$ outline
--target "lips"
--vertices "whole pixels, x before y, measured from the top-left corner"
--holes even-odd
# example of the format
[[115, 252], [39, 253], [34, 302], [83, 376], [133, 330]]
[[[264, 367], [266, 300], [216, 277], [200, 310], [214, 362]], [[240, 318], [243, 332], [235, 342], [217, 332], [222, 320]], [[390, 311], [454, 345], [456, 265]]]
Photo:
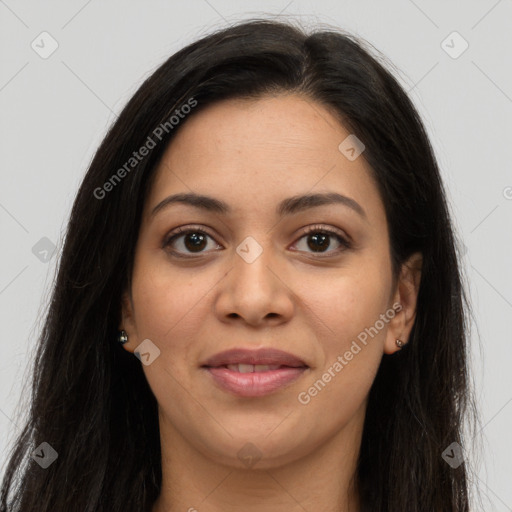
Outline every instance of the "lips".
[[233, 349], [216, 354], [205, 361], [202, 365], [204, 367], [227, 367], [232, 366], [232, 371], [239, 371], [242, 373], [248, 373], [256, 371], [268, 371], [269, 368], [264, 367], [268, 366], [272, 369], [277, 369], [281, 367], [286, 367], [299, 368], [308, 366], [303, 360], [289, 353], [276, 349], [262, 348], [257, 350], [239, 349]]
[[222, 390], [238, 397], [251, 398], [262, 397], [276, 392], [285, 388], [301, 377], [309, 368], [303, 360], [291, 354], [279, 350], [262, 348], [257, 350], [234, 349], [219, 353], [208, 359], [202, 366], [212, 378], [214, 383]]

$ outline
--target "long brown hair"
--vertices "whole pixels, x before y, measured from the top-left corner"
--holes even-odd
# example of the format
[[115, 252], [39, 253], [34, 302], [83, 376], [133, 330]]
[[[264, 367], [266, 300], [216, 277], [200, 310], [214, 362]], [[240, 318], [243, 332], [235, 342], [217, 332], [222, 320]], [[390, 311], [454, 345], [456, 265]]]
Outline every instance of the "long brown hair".
[[[12, 450], [1, 490], [0, 510], [27, 512], [137, 512], [150, 510], [161, 490], [161, 464], [157, 405], [138, 360], [114, 343], [119, 323], [121, 292], [129, 286], [142, 208], [156, 167], [168, 143], [191, 115], [208, 105], [225, 98], [258, 98], [267, 93], [298, 92], [326, 105], [365, 145], [364, 157], [371, 166], [386, 209], [394, 273], [412, 252], [423, 253], [423, 269], [417, 304], [417, 316], [408, 344], [395, 356], [384, 356], [370, 393], [356, 478], [364, 512], [469, 512], [468, 469], [465, 461], [456, 467], [447, 463], [442, 452], [453, 443], [463, 446], [463, 421], [474, 412], [468, 377], [466, 340], [469, 306], [463, 289], [455, 239], [438, 166], [420, 117], [396, 79], [361, 40], [337, 30], [320, 30], [309, 33], [289, 23], [252, 19], [212, 33], [172, 55], [142, 84], [106, 135], [83, 180], [73, 206], [51, 300], [34, 361], [30, 415]], [[58, 453], [58, 459], [44, 470], [29, 457], [45, 441]], [[125, 166], [161, 125], [159, 141], [143, 160]], [[192, 98], [197, 102], [188, 116], [171, 128], [170, 117]]]

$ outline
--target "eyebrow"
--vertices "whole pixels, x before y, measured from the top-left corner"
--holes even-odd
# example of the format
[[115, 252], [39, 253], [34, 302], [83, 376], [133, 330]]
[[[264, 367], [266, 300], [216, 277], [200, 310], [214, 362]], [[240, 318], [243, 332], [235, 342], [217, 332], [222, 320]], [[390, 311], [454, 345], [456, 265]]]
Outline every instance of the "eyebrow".
[[[366, 220], [367, 218], [366, 213], [359, 203], [349, 197], [333, 192], [328, 193], [315, 193], [295, 196], [282, 200], [278, 205], [276, 209], [276, 214], [281, 217], [298, 213], [315, 207], [332, 204], [340, 204], [350, 208]], [[174, 204], [186, 204], [199, 209], [209, 212], [227, 215], [232, 212], [231, 207], [223, 201], [209, 196], [193, 193], [179, 193], [167, 197], [154, 207], [151, 213], [151, 217], [155, 216], [158, 212]]]

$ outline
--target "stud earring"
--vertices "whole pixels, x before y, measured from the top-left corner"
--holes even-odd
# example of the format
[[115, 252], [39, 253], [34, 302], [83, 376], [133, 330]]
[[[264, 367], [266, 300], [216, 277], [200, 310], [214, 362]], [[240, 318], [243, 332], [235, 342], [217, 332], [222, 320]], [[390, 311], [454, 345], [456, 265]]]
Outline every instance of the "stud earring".
[[128, 338], [127, 333], [123, 330], [121, 330], [118, 334], [117, 342], [123, 345], [128, 342]]
[[395, 343], [396, 343], [397, 346], [400, 350], [404, 345], [405, 343], [401, 340], [400, 339], [396, 339]]

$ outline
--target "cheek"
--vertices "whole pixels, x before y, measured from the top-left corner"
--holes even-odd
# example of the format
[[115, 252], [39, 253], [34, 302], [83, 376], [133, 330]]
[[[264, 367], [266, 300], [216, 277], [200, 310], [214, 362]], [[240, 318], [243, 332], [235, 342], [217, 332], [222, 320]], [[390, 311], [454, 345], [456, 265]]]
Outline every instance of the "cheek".
[[386, 327], [375, 332], [372, 328], [386, 310], [388, 291], [388, 279], [375, 266], [373, 271], [358, 272], [353, 269], [350, 274], [341, 275], [336, 279], [331, 279], [328, 286], [317, 284], [317, 288], [308, 288], [317, 291], [309, 294], [309, 303], [314, 310], [314, 317], [318, 317], [317, 326], [317, 338], [322, 351], [322, 360], [302, 389], [298, 399], [305, 407], [305, 422], [309, 429], [327, 430], [334, 433], [343, 425], [347, 425], [364, 404], [375, 377], [382, 358]]
[[337, 403], [335, 418], [342, 423], [361, 406], [372, 384], [383, 354], [383, 346], [388, 326], [379, 319], [386, 312], [392, 276], [386, 271], [387, 261], [367, 258], [346, 270], [330, 275], [329, 282], [311, 280], [307, 289], [308, 303], [314, 314], [311, 318], [316, 318], [316, 335], [322, 351], [322, 360], [308, 383], [310, 387], [304, 390], [304, 401], [310, 400], [314, 403], [313, 408], [320, 414], [322, 407], [330, 407]]
[[175, 354], [185, 348], [190, 347], [205, 317], [204, 306], [211, 285], [207, 279], [197, 279], [192, 270], [173, 270], [170, 264], [154, 258], [147, 258], [141, 257], [134, 271], [133, 285], [134, 309], [138, 337], [141, 339], [148, 338], [155, 342], [161, 350], [172, 348], [172, 353]]
[[386, 310], [390, 291], [390, 277], [382, 269], [378, 262], [362, 262], [360, 266], [351, 268], [336, 274], [332, 273], [325, 279], [318, 279], [309, 281], [307, 286], [303, 288], [302, 295], [317, 318], [325, 344], [329, 351], [338, 350], [348, 343], [374, 324]]

